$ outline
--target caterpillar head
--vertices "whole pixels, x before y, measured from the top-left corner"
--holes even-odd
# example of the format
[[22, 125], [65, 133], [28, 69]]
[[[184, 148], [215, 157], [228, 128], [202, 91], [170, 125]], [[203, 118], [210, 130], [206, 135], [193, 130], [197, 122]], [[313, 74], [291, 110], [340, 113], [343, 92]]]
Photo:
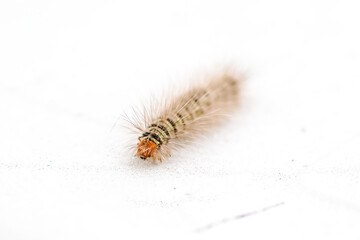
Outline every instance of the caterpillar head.
[[138, 146], [137, 153], [134, 155], [140, 157], [141, 159], [146, 160], [150, 158], [153, 158], [154, 163], [157, 158], [161, 163], [162, 161], [162, 160], [158, 153], [158, 145], [152, 141], [147, 139], [140, 139], [140, 142], [136, 145]]

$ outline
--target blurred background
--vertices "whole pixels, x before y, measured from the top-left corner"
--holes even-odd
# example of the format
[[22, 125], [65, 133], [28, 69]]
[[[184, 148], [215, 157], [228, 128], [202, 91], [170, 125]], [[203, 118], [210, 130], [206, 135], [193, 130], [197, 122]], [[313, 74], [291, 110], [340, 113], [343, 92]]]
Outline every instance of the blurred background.
[[[261, 0], [249, 1], [118, 1], [110, 0], [35, 1], [2, 0], [0, 7], [0, 239], [119, 239], [123, 237], [192, 238], [262, 239], [266, 238], [289, 239], [359, 239], [360, 204], [360, 115], [359, 110], [360, 18], [358, 1], [265, 1]], [[129, 139], [118, 124], [118, 117], [132, 106], [146, 104], [149, 97], [159, 95], [171, 84], [180, 84], [229, 62], [238, 69], [247, 72], [249, 77], [245, 84], [242, 108], [225, 124], [197, 144], [177, 153], [161, 164], [153, 164], [123, 155], [121, 142]]]

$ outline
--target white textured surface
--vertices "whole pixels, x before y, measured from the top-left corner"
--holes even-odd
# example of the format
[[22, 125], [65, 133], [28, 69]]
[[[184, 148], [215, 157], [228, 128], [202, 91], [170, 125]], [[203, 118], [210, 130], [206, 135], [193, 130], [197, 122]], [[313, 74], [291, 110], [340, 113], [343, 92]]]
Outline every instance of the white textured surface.
[[[0, 239], [124, 239], [128, 237], [156, 238], [177, 237], [243, 239], [359, 239], [360, 205], [360, 95], [360, 61], [359, 6], [356, 1], [135, 1], [130, 3], [111, 1], [0, 1]], [[119, 129], [110, 130], [121, 111], [166, 87], [171, 77], [177, 79], [199, 67], [234, 59], [251, 72], [246, 88], [243, 109], [204, 141], [177, 154], [168, 161], [156, 165], [132, 159], [117, 153], [117, 141], [126, 138]], [[243, 218], [226, 222], [200, 232], [205, 226], [284, 202], [281, 206]]]

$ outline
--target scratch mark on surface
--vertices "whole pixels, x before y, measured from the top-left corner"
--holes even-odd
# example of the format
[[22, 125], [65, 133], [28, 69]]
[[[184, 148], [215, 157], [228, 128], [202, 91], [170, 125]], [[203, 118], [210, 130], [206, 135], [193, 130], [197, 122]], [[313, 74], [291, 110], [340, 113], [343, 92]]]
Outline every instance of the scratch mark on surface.
[[265, 207], [261, 209], [245, 213], [234, 216], [233, 217], [225, 218], [219, 221], [211, 223], [205, 226], [199, 228], [194, 231], [198, 233], [208, 230], [209, 230], [222, 224], [223, 224], [236, 220], [244, 218], [250, 216], [258, 214], [269, 210], [273, 208], [278, 207], [285, 204], [285, 202], [279, 202], [279, 203], [269, 206]]

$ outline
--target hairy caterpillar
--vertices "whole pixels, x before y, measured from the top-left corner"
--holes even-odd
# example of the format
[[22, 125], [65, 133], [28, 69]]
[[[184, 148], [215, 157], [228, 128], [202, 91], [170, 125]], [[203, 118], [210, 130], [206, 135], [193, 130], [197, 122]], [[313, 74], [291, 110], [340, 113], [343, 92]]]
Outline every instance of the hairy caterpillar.
[[224, 70], [218, 74], [212, 75], [205, 78], [203, 83], [191, 87], [174, 98], [165, 100], [164, 102], [154, 106], [151, 112], [145, 109], [141, 117], [138, 114], [132, 121], [128, 120], [135, 128], [139, 134], [138, 141], [135, 151], [135, 156], [144, 160], [153, 159], [154, 163], [158, 159], [161, 163], [164, 158], [171, 156], [170, 151], [192, 142], [200, 135], [209, 130], [229, 113], [238, 105], [241, 87], [241, 84], [246, 77], [241, 74], [236, 74], [232, 71]]

